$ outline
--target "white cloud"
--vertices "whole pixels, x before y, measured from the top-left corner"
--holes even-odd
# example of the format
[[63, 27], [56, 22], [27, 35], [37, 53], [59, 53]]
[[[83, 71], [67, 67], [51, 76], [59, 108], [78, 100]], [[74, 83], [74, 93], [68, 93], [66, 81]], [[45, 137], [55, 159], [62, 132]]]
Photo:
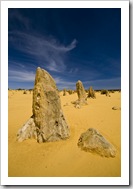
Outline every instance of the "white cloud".
[[[107, 79], [97, 80], [83, 81], [81, 80], [85, 88], [87, 89], [91, 86], [95, 89], [113, 89], [118, 88], [120, 87], [121, 79], [120, 77], [116, 77], [118, 78]], [[9, 76], [8, 76], [10, 81], [21, 82], [34, 82], [35, 78], [35, 74], [34, 72], [22, 71], [13, 70], [9, 70]], [[62, 77], [54, 76], [53, 77], [56, 83], [58, 88], [61, 89], [65, 88], [70, 89], [76, 89], [76, 84], [77, 80], [75, 81], [71, 81], [71, 78], [63, 79]]]
[[30, 82], [35, 80], [35, 73], [31, 72], [21, 71], [13, 70], [9, 70], [8, 75], [9, 80], [11, 81], [15, 81], [18, 82], [16, 81], [23, 82]]
[[64, 45], [59, 43], [55, 38], [50, 37], [33, 35], [26, 33], [15, 31], [11, 32], [9, 32], [9, 41], [14, 47], [20, 51], [33, 56], [40, 62], [41, 66], [43, 66], [49, 70], [52, 71], [56, 72], [63, 71], [66, 69], [66, 65], [64, 61], [66, 53], [69, 51], [70, 51], [75, 48], [77, 43], [76, 39], [73, 40], [69, 45], [65, 46]]
[[69, 80], [68, 80], [58, 77], [54, 77], [56, 83], [59, 89], [67, 88], [67, 89], [71, 88], [69, 89], [75, 89], [76, 84], [77, 83]]
[[72, 68], [69, 70], [69, 74], [76, 74], [77, 73], [79, 69], [77, 68]]

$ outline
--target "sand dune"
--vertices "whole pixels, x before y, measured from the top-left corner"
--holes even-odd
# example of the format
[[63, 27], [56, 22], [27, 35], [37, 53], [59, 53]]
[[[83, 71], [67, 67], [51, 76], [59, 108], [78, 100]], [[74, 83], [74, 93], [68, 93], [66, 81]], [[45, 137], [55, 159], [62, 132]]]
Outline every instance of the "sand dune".
[[[77, 93], [70, 95], [64, 96], [60, 95], [62, 106], [62, 108], [67, 121], [70, 126], [71, 132], [71, 137], [67, 140], [55, 142], [43, 143], [40, 144], [35, 141], [37, 140], [30, 139], [20, 143], [16, 141], [16, 134], [18, 130], [29, 118], [32, 114], [32, 95], [28, 90], [28, 94], [23, 94], [23, 91], [9, 91], [8, 96], [8, 134], [9, 138], [8, 145], [8, 176], [13, 177], [47, 177], [51, 176], [56, 177], [65, 177], [63, 176], [72, 177], [121, 177], [121, 110], [112, 110], [112, 107], [116, 106], [120, 107], [121, 99], [121, 93], [117, 92], [111, 93], [111, 97], [107, 97], [97, 92], [96, 95], [96, 99], [88, 99], [88, 105], [84, 106], [80, 109], [76, 109], [71, 102], [77, 99]], [[104, 158], [98, 155], [83, 151], [79, 147], [78, 149], [77, 143], [81, 133], [85, 132], [90, 127], [97, 129], [102, 135], [114, 145], [117, 150], [116, 157], [114, 158]]]

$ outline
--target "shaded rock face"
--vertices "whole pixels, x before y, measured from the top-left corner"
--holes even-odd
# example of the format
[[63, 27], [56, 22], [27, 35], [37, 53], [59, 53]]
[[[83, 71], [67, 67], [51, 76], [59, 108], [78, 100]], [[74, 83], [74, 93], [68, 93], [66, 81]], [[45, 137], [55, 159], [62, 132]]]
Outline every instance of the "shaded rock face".
[[74, 106], [81, 105], [86, 105], [87, 103], [87, 96], [83, 85], [81, 81], [79, 79], [78, 82], [76, 84], [76, 89], [78, 97], [78, 100], [74, 102], [71, 102], [76, 105]]
[[88, 98], [94, 98], [92, 99], [96, 98], [95, 92], [94, 91], [92, 87], [90, 87], [88, 91]]
[[78, 142], [78, 146], [83, 150], [88, 151], [90, 152], [99, 154], [100, 156], [107, 157], [115, 157], [116, 153], [116, 150], [113, 145], [108, 142], [98, 131], [92, 128], [89, 128], [85, 133], [81, 134], [81, 135]]
[[[59, 95], [58, 90], [55, 83], [53, 78], [50, 76], [48, 72], [40, 68], [38, 68], [36, 72], [35, 83], [33, 93], [33, 102], [32, 109], [33, 113], [32, 120], [32, 129], [31, 131], [31, 126], [28, 121], [22, 128], [18, 133], [18, 140], [21, 141], [25, 139], [23, 138], [27, 139], [27, 133], [29, 133], [29, 129], [31, 132], [28, 138], [36, 138], [39, 143], [49, 141], [55, 141], [68, 138], [70, 134], [68, 124], [67, 124], [61, 108], [61, 103]], [[25, 128], [23, 133], [23, 128]], [[27, 128], [25, 125], [28, 125]]]

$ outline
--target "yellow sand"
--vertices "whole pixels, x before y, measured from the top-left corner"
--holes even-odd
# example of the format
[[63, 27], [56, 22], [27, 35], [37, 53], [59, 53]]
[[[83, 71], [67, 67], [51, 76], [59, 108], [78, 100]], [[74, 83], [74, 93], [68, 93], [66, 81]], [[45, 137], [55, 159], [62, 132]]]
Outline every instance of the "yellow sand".
[[[77, 99], [77, 93], [74, 94], [60, 97], [64, 114], [69, 125], [71, 130], [71, 137], [67, 140], [55, 142], [43, 143], [39, 144], [33, 139], [25, 140], [24, 142], [20, 143], [16, 141], [16, 134], [18, 130], [29, 118], [32, 114], [32, 95], [28, 90], [28, 94], [23, 94], [23, 91], [9, 91], [8, 100], [9, 107], [8, 110], [8, 127], [9, 134], [8, 157], [8, 176], [15, 177], [61, 177], [63, 176], [70, 177], [121, 177], [121, 110], [112, 110], [112, 106], [116, 106], [120, 107], [121, 98], [121, 94], [119, 92], [111, 93], [111, 97], [107, 97], [96, 92], [96, 99], [88, 99], [88, 105], [84, 106], [80, 109], [76, 109], [71, 102]], [[77, 143], [81, 133], [85, 132], [90, 127], [97, 129], [104, 137], [116, 147], [117, 153], [115, 158], [104, 158], [98, 155], [89, 152], [85, 152], [78, 148]]]

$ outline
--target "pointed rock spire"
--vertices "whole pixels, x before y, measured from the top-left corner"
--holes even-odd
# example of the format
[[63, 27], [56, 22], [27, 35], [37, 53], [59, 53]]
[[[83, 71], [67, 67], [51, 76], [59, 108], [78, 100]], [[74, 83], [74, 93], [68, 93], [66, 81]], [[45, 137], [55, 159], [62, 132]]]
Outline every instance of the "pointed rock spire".
[[33, 92], [33, 100], [32, 109], [33, 113], [32, 117], [28, 120], [18, 132], [17, 137], [18, 141], [22, 141], [28, 138], [36, 138], [39, 143], [44, 142], [51, 141], [55, 141], [68, 138], [70, 134], [69, 127], [64, 116], [63, 112], [61, 108], [61, 103], [56, 84], [54, 80], [50, 74], [46, 71], [45, 70], [38, 67], [36, 73], [35, 82]]

